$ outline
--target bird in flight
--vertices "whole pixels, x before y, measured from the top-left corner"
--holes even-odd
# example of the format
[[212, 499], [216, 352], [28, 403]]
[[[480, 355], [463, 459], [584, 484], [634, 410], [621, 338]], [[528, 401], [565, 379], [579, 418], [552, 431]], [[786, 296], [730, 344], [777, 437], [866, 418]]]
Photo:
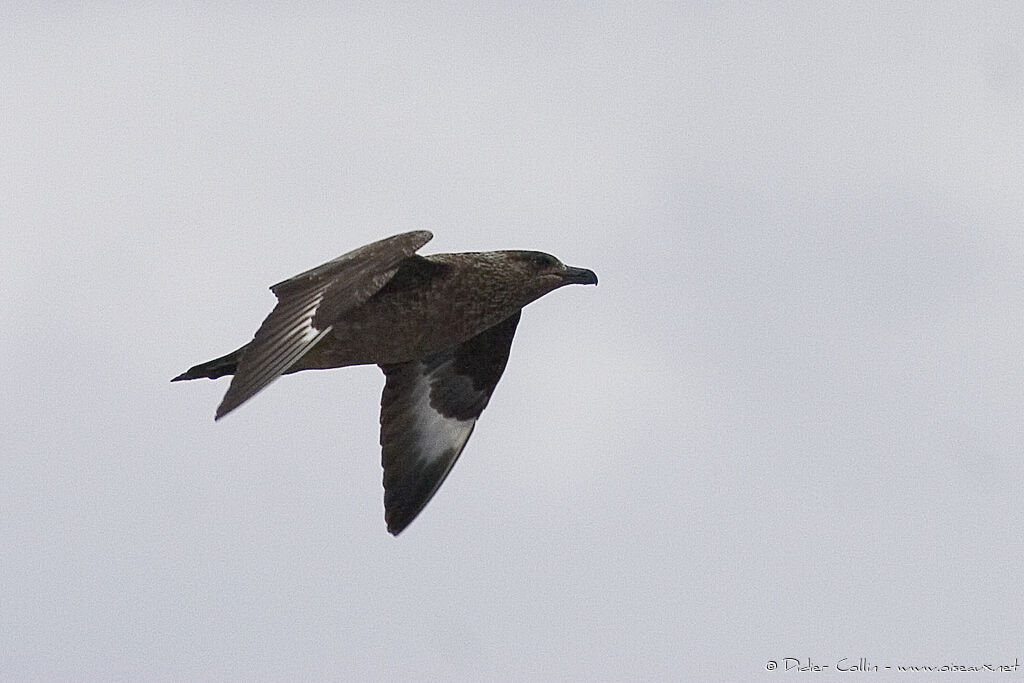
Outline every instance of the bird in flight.
[[171, 381], [234, 376], [214, 418], [218, 420], [258, 393], [282, 374], [363, 364], [379, 364], [385, 375], [380, 414], [385, 516], [388, 531], [396, 536], [416, 517], [434, 495], [459, 457], [505, 368], [522, 307], [546, 294], [568, 284], [598, 284], [592, 270], [567, 266], [549, 254], [533, 251], [471, 252], [420, 256], [415, 253], [433, 237], [429, 231], [413, 231], [389, 237], [359, 248], [271, 287], [279, 301], [248, 344], [226, 355], [192, 367]]

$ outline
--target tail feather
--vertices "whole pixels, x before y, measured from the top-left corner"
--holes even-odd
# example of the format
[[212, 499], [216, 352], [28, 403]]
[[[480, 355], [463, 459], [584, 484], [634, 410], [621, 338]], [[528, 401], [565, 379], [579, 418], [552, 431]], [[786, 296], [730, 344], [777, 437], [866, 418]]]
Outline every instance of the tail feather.
[[233, 375], [245, 346], [224, 356], [194, 366], [171, 380], [172, 382], [205, 378], [215, 379], [227, 375]]

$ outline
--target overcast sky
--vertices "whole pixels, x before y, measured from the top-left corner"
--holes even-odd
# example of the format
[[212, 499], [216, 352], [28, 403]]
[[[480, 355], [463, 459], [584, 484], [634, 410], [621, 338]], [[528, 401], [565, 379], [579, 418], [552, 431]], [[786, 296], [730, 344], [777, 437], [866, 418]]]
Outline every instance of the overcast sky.
[[[900, 665], [1024, 665], [1024, 460], [1024, 10], [1018, 2], [657, 3], [336, 3], [159, 3], [9, 3], [0, 8], [1, 369], [6, 399], [0, 403], [0, 677], [7, 679], [783, 680], [788, 656], [828, 667], [815, 681], [866, 658], [883, 681]], [[275, 301], [267, 286], [375, 239], [416, 228], [435, 232], [423, 253], [518, 248], [542, 250], [599, 273], [598, 288], [564, 288], [525, 309], [505, 374], [456, 468], [422, 515], [397, 539], [384, 530], [378, 437], [381, 373], [373, 366], [287, 376], [219, 424], [211, 419], [228, 380], [169, 384], [175, 374], [247, 342]]]

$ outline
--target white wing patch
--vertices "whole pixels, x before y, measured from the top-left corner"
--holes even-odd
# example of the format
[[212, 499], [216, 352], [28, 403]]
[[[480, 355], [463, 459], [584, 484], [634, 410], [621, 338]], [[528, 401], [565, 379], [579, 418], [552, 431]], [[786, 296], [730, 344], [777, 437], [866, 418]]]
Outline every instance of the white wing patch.
[[476, 423], [476, 419], [462, 420], [445, 417], [430, 405], [431, 379], [439, 374], [440, 367], [429, 375], [420, 375], [414, 386], [411, 398], [411, 430], [414, 434], [418, 448], [418, 459], [426, 464], [431, 464], [453, 452], [457, 455], [464, 447]]

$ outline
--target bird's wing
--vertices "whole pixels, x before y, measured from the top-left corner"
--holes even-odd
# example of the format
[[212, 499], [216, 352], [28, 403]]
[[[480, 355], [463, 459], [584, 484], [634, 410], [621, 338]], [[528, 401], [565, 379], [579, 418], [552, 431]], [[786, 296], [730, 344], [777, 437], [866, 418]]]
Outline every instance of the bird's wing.
[[381, 366], [387, 378], [382, 396], [380, 416], [385, 513], [389, 533], [397, 535], [419, 514], [443, 482], [468, 441], [477, 419], [486, 406], [507, 362], [511, 344], [521, 313], [517, 313], [461, 344], [421, 360]]
[[313, 269], [304, 272], [271, 287], [279, 302], [257, 331], [252, 342], [246, 346], [228, 390], [216, 413], [216, 419], [221, 418], [263, 389], [290, 367], [331, 330], [333, 324], [344, 312], [361, 305], [381, 289], [393, 276], [399, 263], [410, 256], [433, 237], [429, 231], [414, 231], [393, 236], [361, 247]]

